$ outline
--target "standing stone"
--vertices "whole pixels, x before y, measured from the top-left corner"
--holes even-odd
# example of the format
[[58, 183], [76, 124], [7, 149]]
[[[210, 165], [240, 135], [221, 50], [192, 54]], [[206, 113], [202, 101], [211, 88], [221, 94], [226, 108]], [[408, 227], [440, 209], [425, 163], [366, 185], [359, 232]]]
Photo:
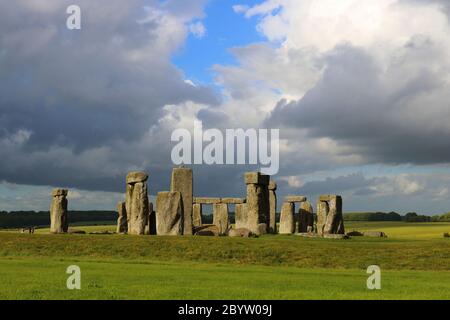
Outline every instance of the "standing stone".
[[128, 231], [128, 225], [126, 209], [125, 202], [119, 202], [117, 206], [118, 215], [117, 228], [117, 233], [127, 233]]
[[294, 203], [289, 202], [285, 202], [282, 207], [280, 219], [279, 233], [282, 234], [293, 234], [295, 231], [295, 222], [294, 213], [295, 207]]
[[318, 204], [317, 223], [317, 233], [320, 235], [340, 235], [345, 234], [344, 222], [343, 218], [342, 209], [342, 196], [325, 195], [327, 196], [320, 196]]
[[269, 233], [273, 233], [273, 234], [277, 233], [276, 219], [277, 201], [276, 191], [277, 189], [277, 185], [274, 181], [270, 181], [269, 186], [269, 203], [270, 207], [269, 228]]
[[202, 204], [198, 204], [197, 203], [193, 204], [193, 226], [194, 228], [201, 227], [202, 225]]
[[64, 233], [68, 233], [68, 219], [67, 215], [68, 209], [68, 202], [67, 200], [68, 190], [62, 189], [54, 189], [52, 193], [52, 200], [50, 210], [50, 219], [51, 221], [50, 232], [55, 234]]
[[159, 192], [157, 196], [156, 207], [156, 215], [157, 235], [161, 236], [168, 235], [175, 236], [179, 236], [183, 234], [183, 223], [184, 218], [182, 204], [182, 197], [180, 192]]
[[126, 208], [128, 223], [128, 233], [134, 235], [144, 235], [148, 219], [149, 210], [149, 206], [147, 186], [148, 175], [142, 172], [132, 172], [127, 175]]
[[317, 207], [317, 219], [316, 226], [318, 235], [323, 235], [324, 233], [324, 229], [326, 222], [329, 210], [329, 208], [328, 203], [323, 201], [319, 201]]
[[245, 203], [243, 204], [236, 204], [235, 207], [235, 228], [238, 229], [243, 229], [247, 228], [247, 210], [246, 208], [247, 204]]
[[183, 234], [186, 235], [192, 235], [193, 233], [193, 173], [192, 169], [186, 168], [175, 168], [172, 173], [171, 186], [171, 191], [173, 192], [177, 191], [181, 193], [182, 199], [182, 208], [184, 217]]
[[345, 234], [345, 231], [342, 210], [342, 196], [333, 196], [329, 202], [329, 210], [324, 228], [324, 234]]
[[228, 205], [226, 204], [214, 204], [213, 207], [213, 225], [217, 226], [219, 230], [219, 235], [226, 235], [228, 231], [229, 227], [229, 222]]
[[259, 225], [265, 222], [268, 228], [269, 225], [267, 223], [270, 219], [270, 214], [269, 193], [268, 188], [270, 177], [257, 172], [250, 172], [245, 174], [245, 181], [247, 185], [247, 224], [246, 228], [256, 235], [260, 235], [260, 230]]
[[298, 232], [301, 233], [311, 232], [314, 225], [314, 219], [313, 208], [310, 202], [306, 201], [307, 202], [303, 202], [300, 204], [298, 224]]

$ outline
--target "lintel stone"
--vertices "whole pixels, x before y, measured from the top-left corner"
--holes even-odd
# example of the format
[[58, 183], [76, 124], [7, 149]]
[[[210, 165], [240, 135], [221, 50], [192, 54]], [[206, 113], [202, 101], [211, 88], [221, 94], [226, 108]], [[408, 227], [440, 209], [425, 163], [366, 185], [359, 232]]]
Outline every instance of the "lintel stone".
[[227, 204], [242, 204], [246, 202], [246, 199], [244, 198], [222, 198], [222, 203]]
[[307, 201], [307, 197], [303, 196], [287, 196], [284, 201], [290, 203], [298, 203]]
[[222, 199], [220, 198], [211, 198], [201, 197], [198, 197], [194, 198], [194, 203], [199, 204], [217, 204], [222, 203]]
[[252, 184], [269, 185], [270, 180], [270, 176], [261, 174], [260, 172], [249, 172], [245, 173], [245, 183], [248, 184]]
[[126, 183], [129, 184], [144, 182], [145, 182], [148, 180], [148, 176], [146, 173], [142, 172], [131, 172], [127, 175], [126, 179]]

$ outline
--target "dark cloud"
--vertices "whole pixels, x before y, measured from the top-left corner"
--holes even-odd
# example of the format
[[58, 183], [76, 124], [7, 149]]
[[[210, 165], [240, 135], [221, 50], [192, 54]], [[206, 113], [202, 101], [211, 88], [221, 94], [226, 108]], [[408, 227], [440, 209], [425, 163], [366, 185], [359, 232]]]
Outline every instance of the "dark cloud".
[[436, 69], [434, 64], [422, 61], [428, 52], [428, 59], [433, 59], [433, 48], [439, 45], [417, 35], [406, 42], [401, 56], [389, 66], [388, 70], [383, 70], [369, 53], [364, 50], [347, 45], [341, 46], [325, 57], [327, 66], [321, 81], [300, 100], [288, 103], [282, 100], [266, 122], [270, 125], [285, 125], [293, 128], [306, 129], [310, 137], [318, 138], [327, 137], [353, 149], [353, 153], [362, 155], [368, 163], [375, 163], [397, 164], [402, 163], [425, 164], [450, 163], [450, 131], [446, 120], [450, 114], [450, 109], [448, 103], [450, 96], [447, 83], [443, 80], [447, 71]]
[[[159, 130], [150, 141], [144, 137], [153, 126], [157, 126], [164, 113], [163, 106], [181, 104], [188, 101], [213, 105], [218, 103], [216, 95], [208, 88], [194, 86], [184, 81], [182, 73], [170, 62], [170, 54], [182, 44], [185, 34], [184, 25], [191, 19], [202, 15], [203, 0], [190, 2], [189, 8], [179, 1], [87, 1], [77, 1], [82, 9], [82, 31], [68, 31], [65, 25], [66, 9], [72, 1], [55, 1], [41, 2], [20, 0], [12, 3], [0, 2], [0, 143], [2, 147], [2, 161], [9, 164], [0, 166], [0, 179], [23, 184], [63, 185], [102, 190], [117, 190], [122, 173], [131, 168], [152, 168], [151, 163], [169, 162], [170, 131]], [[163, 149], [152, 149], [164, 145]]]

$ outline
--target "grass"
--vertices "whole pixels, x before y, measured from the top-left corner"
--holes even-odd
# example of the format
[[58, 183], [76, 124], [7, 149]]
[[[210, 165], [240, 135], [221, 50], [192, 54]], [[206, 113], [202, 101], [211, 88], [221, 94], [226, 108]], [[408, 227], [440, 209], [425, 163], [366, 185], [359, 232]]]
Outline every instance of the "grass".
[[[450, 223], [435, 223], [415, 224], [384, 222], [359, 222], [346, 224], [348, 230], [376, 230], [386, 232], [390, 238], [384, 239], [356, 237], [346, 241], [301, 238], [296, 236], [266, 236], [256, 239], [185, 237], [143, 237], [112, 235], [48, 235], [44, 229], [33, 235], [4, 232], [0, 232], [0, 299], [250, 299], [450, 299], [450, 239], [444, 239], [442, 234], [450, 231]], [[82, 291], [70, 291], [65, 288], [65, 282], [68, 276], [65, 271], [70, 264], [79, 265], [82, 270]], [[382, 291], [370, 291], [366, 289], [367, 267], [374, 264], [382, 268]], [[84, 226], [75, 228], [87, 231], [113, 230], [115, 226]]]

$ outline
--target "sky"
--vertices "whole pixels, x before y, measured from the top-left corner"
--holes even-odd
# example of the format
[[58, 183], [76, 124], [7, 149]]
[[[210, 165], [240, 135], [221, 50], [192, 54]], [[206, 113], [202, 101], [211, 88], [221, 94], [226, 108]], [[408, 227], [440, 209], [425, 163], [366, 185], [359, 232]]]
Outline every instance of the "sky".
[[[69, 207], [74, 210], [111, 210], [124, 198], [125, 178], [128, 171], [141, 170], [149, 172], [149, 191], [152, 196], [169, 188], [171, 168], [172, 131], [181, 128], [192, 130], [194, 121], [202, 121], [205, 128], [230, 129], [280, 129], [280, 171], [273, 179], [279, 184], [279, 199], [288, 194], [305, 195], [313, 201], [321, 194], [341, 194], [344, 199], [344, 211], [388, 211], [439, 214], [450, 211], [450, 8], [447, 0], [255, 0], [249, 1], [191, 0], [69, 0], [0, 0], [0, 210], [48, 210], [51, 188], [61, 187], [70, 188]], [[256, 169], [245, 165], [194, 165], [194, 191], [197, 196], [245, 197], [244, 172]], [[68, 30], [66, 8], [73, 4], [79, 5], [82, 13], [82, 30]]]

